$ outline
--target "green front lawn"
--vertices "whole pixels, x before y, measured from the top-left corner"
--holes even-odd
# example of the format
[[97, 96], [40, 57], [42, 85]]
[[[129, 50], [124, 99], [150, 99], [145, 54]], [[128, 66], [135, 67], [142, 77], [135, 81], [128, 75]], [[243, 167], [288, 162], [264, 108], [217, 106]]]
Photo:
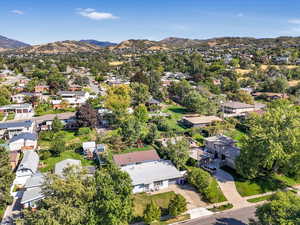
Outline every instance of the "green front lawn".
[[230, 203], [227, 204], [215, 207], [209, 209], [209, 211], [215, 212], [219, 212], [233, 208], [233, 205]]
[[140, 219], [143, 217], [144, 211], [148, 203], [149, 204], [152, 200], [163, 210], [162, 215], [166, 215], [166, 214], [170, 200], [175, 197], [175, 194], [172, 190], [171, 192], [167, 192], [158, 194], [151, 195], [146, 193], [142, 193], [136, 194], [133, 196], [134, 206], [134, 217], [138, 219], [139, 217]]
[[67, 150], [69, 151], [62, 152], [60, 156], [58, 157], [49, 157], [48, 159], [42, 160], [41, 159], [41, 163], [45, 166], [39, 170], [42, 172], [48, 172], [54, 169], [56, 163], [66, 159], [73, 159], [80, 160], [82, 166], [88, 166], [95, 165], [94, 161], [86, 159], [85, 158], [82, 154], [75, 152], [75, 150]]
[[240, 195], [244, 197], [249, 196], [266, 193], [267, 192], [276, 191], [280, 189], [284, 189], [284, 188], [295, 185], [300, 183], [300, 180], [295, 180], [291, 178], [287, 177], [283, 175], [276, 175], [276, 174], [270, 177], [264, 177], [258, 178], [251, 180], [246, 179], [242, 177], [233, 170], [227, 167], [223, 167], [224, 170], [228, 172], [234, 177], [237, 190], [240, 194]]

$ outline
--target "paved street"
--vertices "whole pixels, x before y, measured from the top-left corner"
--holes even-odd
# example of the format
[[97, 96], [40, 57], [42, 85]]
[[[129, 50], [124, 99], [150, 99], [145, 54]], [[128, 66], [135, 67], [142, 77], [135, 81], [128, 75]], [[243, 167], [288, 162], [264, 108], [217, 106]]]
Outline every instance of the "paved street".
[[218, 213], [211, 216], [207, 216], [192, 220], [185, 222], [179, 223], [177, 224], [188, 225], [247, 225], [249, 222], [249, 218], [254, 218], [256, 206], [251, 206], [244, 208], [235, 210], [231, 210], [226, 212]]

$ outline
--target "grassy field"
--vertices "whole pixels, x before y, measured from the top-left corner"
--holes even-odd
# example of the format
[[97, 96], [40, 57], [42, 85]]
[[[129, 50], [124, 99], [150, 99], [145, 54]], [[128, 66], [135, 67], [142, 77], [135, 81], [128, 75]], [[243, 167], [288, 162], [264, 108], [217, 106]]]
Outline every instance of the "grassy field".
[[276, 191], [280, 189], [283, 189], [287, 187], [292, 186], [296, 184], [299, 184], [300, 182], [299, 180], [295, 180], [291, 178], [287, 177], [283, 175], [274, 175], [270, 177], [256, 178], [258, 179], [248, 180], [243, 178], [233, 170], [227, 167], [223, 169], [225, 170], [231, 174], [234, 178], [236, 187], [241, 196], [245, 197], [254, 195], [261, 194], [272, 191]]
[[163, 110], [164, 113], [169, 113], [171, 116], [171, 118], [167, 119], [167, 123], [169, 126], [169, 127], [178, 131], [184, 131], [185, 129], [178, 124], [177, 121], [181, 119], [184, 115], [188, 113], [188, 112], [184, 107], [177, 105], [172, 105]]
[[166, 212], [170, 201], [175, 195], [175, 193], [173, 192], [167, 192], [163, 193], [152, 195], [145, 193], [135, 194], [134, 197], [134, 216], [137, 218], [141, 218], [147, 205], [148, 204], [152, 201], [151, 200], [155, 202], [162, 210], [162, 215], [166, 215]]
[[[77, 136], [75, 132], [71, 131], [60, 131], [58, 135], [57, 133], [57, 136], [62, 137], [66, 143], [66, 146], [69, 147], [78, 144], [78, 145], [80, 144], [81, 146], [82, 142], [89, 141], [95, 141], [96, 139], [96, 132], [97, 131], [93, 130], [89, 133], [90, 134]], [[40, 138], [38, 143], [41, 149], [49, 149], [52, 143], [52, 141], [50, 140], [42, 140]]]
[[56, 163], [63, 160], [68, 159], [73, 159], [80, 160], [82, 166], [86, 166], [95, 165], [94, 161], [83, 158], [85, 157], [81, 154], [74, 151], [76, 150], [67, 150], [69, 151], [62, 152], [60, 156], [58, 157], [51, 157], [45, 160], [41, 160], [41, 163], [45, 166], [39, 170], [42, 172], [48, 172], [54, 169]]

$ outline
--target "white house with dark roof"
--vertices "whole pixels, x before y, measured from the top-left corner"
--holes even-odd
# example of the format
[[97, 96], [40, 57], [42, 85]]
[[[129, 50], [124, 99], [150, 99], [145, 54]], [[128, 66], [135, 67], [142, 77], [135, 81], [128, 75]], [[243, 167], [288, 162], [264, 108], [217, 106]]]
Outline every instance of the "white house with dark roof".
[[[62, 98], [60, 99], [67, 102], [71, 105], [75, 106], [83, 104], [89, 99], [90, 95], [88, 92], [80, 91], [60, 91], [56, 94]], [[56, 100], [56, 101], [60, 101], [61, 100]], [[57, 105], [57, 102], [56, 103]]]
[[24, 152], [23, 158], [16, 172], [16, 178], [14, 182], [14, 184], [22, 186], [25, 185], [25, 184], [28, 179], [29, 178], [38, 171], [39, 160], [39, 156], [38, 155], [34, 150], [29, 150]]
[[20, 134], [21, 133], [27, 133], [25, 132], [33, 133], [34, 131], [35, 122], [31, 120], [24, 120], [26, 121], [8, 122], [4, 122], [0, 123], [0, 138], [5, 138], [9, 139], [16, 135]]
[[22, 113], [20, 114], [27, 113], [34, 113], [34, 112], [33, 108], [31, 104], [11, 104], [9, 105], [5, 105], [0, 107], [0, 112], [2, 113], [6, 113], [13, 112], [17, 114]]
[[38, 137], [36, 133], [25, 132], [14, 136], [9, 140], [9, 147], [10, 151], [29, 150], [35, 150], [37, 146], [37, 143]]

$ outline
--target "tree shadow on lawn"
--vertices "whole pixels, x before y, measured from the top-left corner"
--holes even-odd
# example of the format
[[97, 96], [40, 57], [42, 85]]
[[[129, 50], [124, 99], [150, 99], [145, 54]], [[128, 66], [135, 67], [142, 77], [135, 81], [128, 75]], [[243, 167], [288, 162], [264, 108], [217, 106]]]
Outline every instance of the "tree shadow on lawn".
[[188, 114], [189, 112], [187, 109], [178, 107], [179, 108], [169, 108], [168, 110], [178, 114]]

